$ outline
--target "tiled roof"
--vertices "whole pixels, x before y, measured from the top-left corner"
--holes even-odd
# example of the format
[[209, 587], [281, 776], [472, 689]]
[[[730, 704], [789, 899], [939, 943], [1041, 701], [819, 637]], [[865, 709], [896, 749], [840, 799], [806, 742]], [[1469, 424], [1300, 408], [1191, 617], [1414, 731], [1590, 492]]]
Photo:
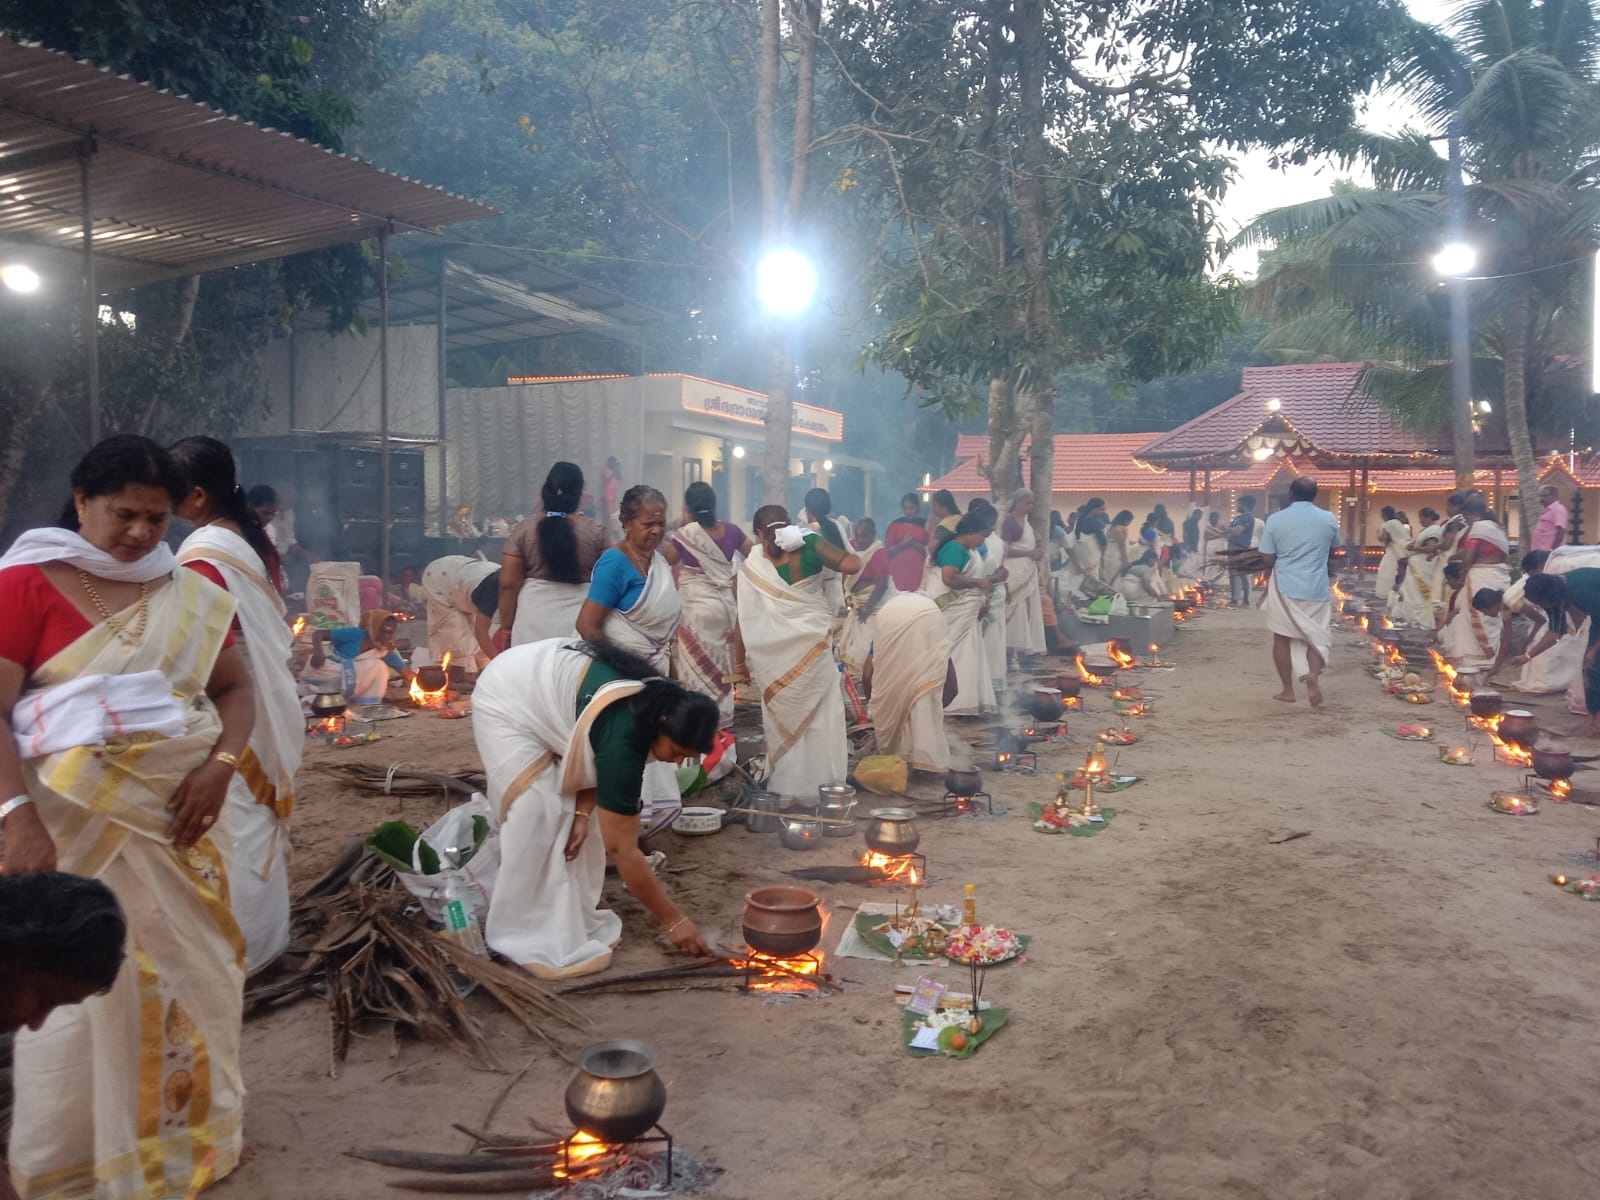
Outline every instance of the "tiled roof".
[[[1128, 434], [1055, 434], [1053, 441], [1053, 487], [1057, 493], [1139, 493], [1187, 495], [1189, 489], [1189, 471], [1169, 471], [1135, 462], [1133, 452], [1149, 440], [1149, 433]], [[989, 447], [987, 435], [960, 435], [956, 451], [957, 465], [952, 471], [927, 485], [930, 490], [946, 489], [956, 494], [989, 494], [992, 484], [977, 468], [988, 461]], [[1024, 481], [1031, 486], [1031, 471], [1027, 456], [1031, 439], [1025, 439], [1022, 450]]]
[[[1235, 454], [1242, 443], [1275, 413], [1323, 456], [1415, 461], [1450, 456], [1450, 430], [1420, 432], [1400, 426], [1375, 400], [1360, 391], [1359, 385], [1365, 362], [1343, 362], [1243, 368], [1241, 393], [1141, 447], [1135, 452], [1141, 460], [1174, 463]], [[1480, 452], [1503, 454], [1504, 450], [1480, 444]]]

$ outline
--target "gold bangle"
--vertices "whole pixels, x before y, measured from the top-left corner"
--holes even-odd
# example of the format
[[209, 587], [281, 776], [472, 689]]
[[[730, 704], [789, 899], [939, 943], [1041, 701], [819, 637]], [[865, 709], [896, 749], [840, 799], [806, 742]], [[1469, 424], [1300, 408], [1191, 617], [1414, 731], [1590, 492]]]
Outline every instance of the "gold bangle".
[[237, 770], [239, 762], [239, 756], [231, 752], [223, 751], [213, 751], [210, 757], [214, 760], [224, 763]]
[[591, 812], [584, 810], [575, 810], [574, 817], [576, 818], [581, 817], [587, 819], [591, 816]]
[[665, 932], [669, 935], [677, 928], [683, 924], [688, 922], [689, 918], [685, 915], [681, 915], [677, 921], [666, 927]]

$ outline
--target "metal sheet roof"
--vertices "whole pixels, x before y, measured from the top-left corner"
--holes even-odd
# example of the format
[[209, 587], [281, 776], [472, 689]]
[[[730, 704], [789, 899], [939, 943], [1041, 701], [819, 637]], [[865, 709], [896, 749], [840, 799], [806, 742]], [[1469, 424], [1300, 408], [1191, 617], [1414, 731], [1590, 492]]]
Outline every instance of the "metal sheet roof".
[[[420, 234], [391, 240], [390, 254], [408, 259], [411, 265], [402, 278], [390, 277], [390, 324], [436, 324], [438, 305], [438, 262], [443, 255], [448, 265], [445, 282], [447, 344], [452, 348], [496, 345], [586, 332], [630, 343], [638, 341], [638, 327], [665, 318], [662, 312], [537, 262], [530, 251], [456, 241]], [[366, 309], [368, 317], [376, 321], [375, 302]], [[315, 317], [306, 317], [307, 328], [314, 326]]]
[[386, 171], [58, 52], [0, 37], [0, 243], [45, 274], [76, 276], [81, 258], [82, 219], [80, 149], [92, 149], [89, 159], [97, 286], [105, 291], [328, 247], [372, 235], [380, 228], [429, 229], [494, 215], [492, 208]]

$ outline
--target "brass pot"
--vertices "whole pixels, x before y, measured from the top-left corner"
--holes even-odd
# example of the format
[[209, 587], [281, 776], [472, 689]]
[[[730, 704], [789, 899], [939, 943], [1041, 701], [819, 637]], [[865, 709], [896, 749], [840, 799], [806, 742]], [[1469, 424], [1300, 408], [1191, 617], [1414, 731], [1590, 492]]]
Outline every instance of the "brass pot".
[[1472, 692], [1469, 699], [1470, 710], [1472, 715], [1478, 717], [1489, 717], [1498, 714], [1502, 708], [1502, 696], [1496, 691], [1481, 689]]
[[865, 840], [868, 848], [878, 853], [893, 857], [903, 856], [913, 853], [921, 842], [915, 821], [916, 814], [908, 808], [881, 808], [869, 811], [865, 832]]
[[950, 768], [944, 775], [944, 784], [948, 792], [958, 797], [971, 797], [981, 790], [982, 780], [980, 772], [974, 769]]
[[1537, 722], [1533, 714], [1526, 710], [1514, 710], [1505, 711], [1499, 731], [1500, 735], [1506, 742], [1525, 748], [1531, 747], [1537, 738], [1538, 732]]
[[820, 942], [822, 929], [821, 898], [809, 889], [791, 886], [772, 886], [754, 889], [747, 895], [743, 918], [743, 933], [746, 943], [755, 951], [780, 957], [791, 957], [809, 952]]
[[610, 1142], [628, 1141], [644, 1134], [662, 1117], [667, 1099], [666, 1087], [654, 1069], [656, 1051], [642, 1043], [630, 1040], [612, 1040], [592, 1044], [581, 1051], [578, 1071], [565, 1091], [565, 1110], [576, 1128]]
[[348, 708], [348, 700], [342, 692], [319, 693], [313, 696], [310, 706], [313, 714], [318, 717], [323, 718], [338, 716], [344, 714]]

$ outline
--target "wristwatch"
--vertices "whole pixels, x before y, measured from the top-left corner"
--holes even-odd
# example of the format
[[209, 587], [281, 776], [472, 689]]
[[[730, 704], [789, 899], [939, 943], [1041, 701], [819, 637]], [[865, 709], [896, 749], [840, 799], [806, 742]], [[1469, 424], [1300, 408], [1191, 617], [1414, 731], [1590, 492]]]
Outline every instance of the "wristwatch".
[[27, 805], [33, 804], [33, 798], [26, 794], [20, 794], [0, 804], [0, 823], [13, 812]]

